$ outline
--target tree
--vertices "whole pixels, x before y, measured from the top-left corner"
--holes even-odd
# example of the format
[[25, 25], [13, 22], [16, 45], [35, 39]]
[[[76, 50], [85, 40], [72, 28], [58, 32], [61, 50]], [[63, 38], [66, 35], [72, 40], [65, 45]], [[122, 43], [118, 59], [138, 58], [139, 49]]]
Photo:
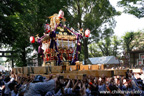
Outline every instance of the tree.
[[97, 45], [98, 44], [92, 44], [94, 43], [90, 44], [89, 45], [89, 57], [101, 57], [102, 55], [102, 53]]
[[15, 0], [1, 0], [0, 3], [0, 46], [1, 48], [2, 44], [7, 43], [5, 44], [10, 44], [14, 42], [15, 40], [16, 35], [13, 24], [15, 23], [12, 23], [16, 20], [14, 19], [16, 18], [10, 17], [15, 14], [15, 12], [23, 13], [23, 9], [22, 11], [23, 8], [20, 3], [21, 2], [19, 2]]
[[98, 42], [98, 45], [100, 49], [102, 52], [103, 56], [110, 56], [111, 54], [111, 50], [112, 50], [110, 46], [111, 46], [111, 41], [109, 37], [105, 38], [102, 42], [102, 40]]
[[120, 42], [122, 41], [118, 40], [117, 36], [113, 36], [112, 38], [108, 37], [103, 40], [98, 42], [98, 45], [103, 54], [103, 56], [109, 56], [113, 55], [114, 56], [118, 56], [119, 54], [118, 50], [120, 45]]
[[144, 17], [144, 1], [142, 0], [122, 0], [118, 2], [118, 4], [120, 7], [124, 7], [124, 11], [125, 13], [129, 13], [134, 15], [139, 18], [140, 18]]
[[134, 46], [135, 44], [134, 49], [137, 50], [143, 50], [144, 48], [144, 30], [140, 30], [136, 31], [134, 36], [134, 40], [132, 42]]
[[117, 36], [113, 36], [112, 41], [112, 47], [113, 45], [112, 50], [112, 54], [113, 56], [117, 56], [117, 58], [120, 54], [119, 51], [121, 44], [122, 41], [118, 39], [118, 37]]
[[[104, 38], [111, 35], [113, 32], [113, 28], [114, 28], [116, 23], [113, 18], [113, 16], [117, 15], [121, 14], [120, 13], [116, 11], [114, 7], [113, 8], [109, 1], [110, 0], [70, 0], [68, 4], [69, 4], [68, 9], [70, 9], [73, 17], [73, 21], [71, 25], [77, 29], [82, 28], [85, 30], [87, 28], [89, 28], [91, 31], [91, 37], [87, 38], [83, 38], [83, 42], [82, 44], [84, 47], [84, 51], [85, 61], [88, 57], [88, 49], [87, 45], [91, 43], [96, 41], [97, 42], [102, 38]], [[89, 38], [89, 43], [88, 41]]]
[[135, 49], [136, 50], [142, 50], [144, 47], [144, 43], [143, 42], [144, 40], [143, 35], [144, 37], [143, 30], [140, 30], [136, 32], [128, 32], [122, 37], [123, 39], [123, 47], [126, 52], [127, 52], [131, 51]]
[[99, 41], [97, 44], [94, 44], [94, 43], [89, 46], [89, 50], [91, 51], [89, 51], [91, 56], [93, 57], [106, 56], [112, 56], [110, 55], [118, 57], [120, 55], [119, 51], [121, 43], [121, 40], [118, 39], [117, 36], [112, 36], [114, 37], [108, 37]]
[[133, 39], [134, 41], [134, 33], [132, 32], [128, 32], [124, 35], [126, 36], [123, 36], [124, 44], [123, 46], [127, 52], [132, 50], [134, 46], [133, 44], [131, 47], [131, 43]]

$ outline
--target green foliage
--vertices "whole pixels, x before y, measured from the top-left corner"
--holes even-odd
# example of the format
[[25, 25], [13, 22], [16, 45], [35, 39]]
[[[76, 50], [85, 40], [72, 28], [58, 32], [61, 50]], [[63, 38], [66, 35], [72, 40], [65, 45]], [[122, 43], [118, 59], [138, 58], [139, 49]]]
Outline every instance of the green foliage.
[[91, 57], [95, 57], [106, 56], [119, 56], [120, 55], [118, 51], [118, 49], [121, 49], [119, 47], [121, 43], [121, 40], [118, 39], [117, 36], [113, 36], [112, 38], [108, 37], [99, 41], [96, 45], [96, 43], [94, 44], [95, 43], [90, 44], [89, 49], [90, 50], [89, 53]]
[[137, 50], [143, 50], [144, 46], [144, 42], [143, 44], [144, 40], [144, 32], [143, 34], [144, 30], [140, 30], [136, 32], [127, 32], [123, 37], [123, 46], [124, 50], [128, 52], [128, 51]]
[[124, 35], [126, 36], [123, 36], [124, 46], [122, 47], [124, 47], [126, 51], [131, 51], [134, 46], [130, 46], [132, 41], [133, 39], [134, 41], [134, 33], [132, 32], [128, 32]]
[[112, 41], [113, 48], [112, 49], [112, 53], [113, 51], [112, 55], [119, 57], [117, 56], [120, 55], [119, 51], [120, 47], [118, 46], [121, 46], [121, 40], [119, 40], [117, 36], [113, 36]]
[[14, 29], [14, 25], [13, 27], [14, 23], [13, 23], [16, 19], [17, 18], [13, 18], [12, 15], [14, 15], [15, 12], [23, 13], [22, 7], [23, 8], [18, 1], [14, 0], [1, 0], [0, 3], [0, 45], [1, 47], [3, 43], [10, 44], [14, 42], [15, 40], [16, 34]]
[[143, 8], [144, 4], [143, 0], [122, 0], [118, 2], [118, 4], [120, 7], [124, 7], [124, 11], [125, 13], [129, 13], [134, 15], [139, 18], [140, 18], [144, 17], [144, 6]]
[[111, 50], [110, 45], [111, 47], [111, 41], [109, 37], [105, 38], [103, 42], [102, 40], [98, 42], [98, 45], [102, 52], [104, 56], [110, 56]]
[[93, 1], [91, 7], [90, 12], [87, 12], [84, 18], [84, 26], [90, 29], [91, 30], [92, 38], [99, 37], [99, 39], [95, 39], [93, 40], [98, 41], [100, 39], [104, 38], [108, 36], [111, 36], [113, 33], [113, 28], [115, 27], [116, 23], [114, 19], [113, 20], [113, 16], [118, 15], [120, 14], [115, 10], [115, 8], [110, 4], [109, 0], [95, 0], [97, 1]]
[[120, 15], [120, 13], [116, 11], [114, 7], [113, 8], [109, 1], [110, 0], [71, 0], [68, 2], [69, 6], [68, 4], [68, 9], [70, 9], [72, 14], [71, 14], [73, 17], [73, 25], [70, 25], [76, 29], [81, 28], [85, 28], [83, 29], [89, 28], [91, 31], [92, 36], [93, 40], [97, 40], [99, 39], [95, 39], [93, 38], [98, 37], [102, 38], [107, 37], [106, 35], [111, 35], [113, 32], [113, 28], [114, 28], [116, 23], [114, 19], [113, 20], [113, 16], [118, 15]]
[[89, 57], [101, 57], [102, 55], [102, 53], [97, 45], [98, 44], [92, 44], [94, 43], [90, 44], [89, 45]]

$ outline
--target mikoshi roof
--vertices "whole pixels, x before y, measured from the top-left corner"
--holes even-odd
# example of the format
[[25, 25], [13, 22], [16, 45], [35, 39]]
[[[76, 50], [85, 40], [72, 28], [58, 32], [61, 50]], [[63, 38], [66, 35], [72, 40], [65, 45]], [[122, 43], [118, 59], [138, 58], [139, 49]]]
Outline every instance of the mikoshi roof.
[[119, 60], [114, 56], [106, 56], [102, 57], [98, 57], [88, 58], [88, 62], [92, 64], [119, 64]]

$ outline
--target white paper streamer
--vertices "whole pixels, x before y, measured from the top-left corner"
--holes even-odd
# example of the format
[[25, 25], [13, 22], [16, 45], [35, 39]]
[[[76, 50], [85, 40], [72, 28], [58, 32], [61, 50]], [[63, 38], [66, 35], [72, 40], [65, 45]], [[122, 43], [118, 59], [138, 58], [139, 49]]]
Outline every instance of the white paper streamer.
[[47, 43], [42, 43], [42, 48], [44, 51], [45, 54], [47, 48], [49, 48], [49, 44]]
[[[74, 59], [75, 53], [75, 49], [72, 56], [72, 62]], [[73, 51], [73, 48], [72, 49]]]
[[75, 46], [75, 45], [72, 40], [72, 48], [76, 47]]
[[70, 47], [70, 43], [68, 38], [68, 49]]

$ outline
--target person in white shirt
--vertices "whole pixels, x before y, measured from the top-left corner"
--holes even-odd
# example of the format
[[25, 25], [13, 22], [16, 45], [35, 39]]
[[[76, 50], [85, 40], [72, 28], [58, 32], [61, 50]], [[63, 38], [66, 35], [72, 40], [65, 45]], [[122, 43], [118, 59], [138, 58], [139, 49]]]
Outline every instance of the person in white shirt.
[[4, 81], [5, 87], [4, 94], [5, 96], [9, 96], [10, 92], [10, 90], [8, 86], [11, 82], [10, 81], [10, 77], [6, 77]]
[[9, 76], [7, 77], [6, 77], [4, 81], [5, 87], [5, 88], [4, 92], [5, 96], [9, 96], [10, 92], [10, 88], [8, 86], [14, 79], [15, 78], [10, 78]]

